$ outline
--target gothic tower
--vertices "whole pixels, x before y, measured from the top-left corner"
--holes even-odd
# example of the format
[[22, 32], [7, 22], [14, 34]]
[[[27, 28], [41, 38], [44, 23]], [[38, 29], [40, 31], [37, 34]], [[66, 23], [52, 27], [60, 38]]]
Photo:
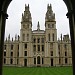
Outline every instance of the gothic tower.
[[[52, 57], [58, 57], [58, 53], [57, 49], [58, 51], [57, 46], [57, 31], [56, 27], [55, 14], [53, 12], [51, 4], [49, 5], [48, 3], [47, 10], [45, 18], [45, 42], [46, 40], [45, 45], [45, 57], [50, 57], [50, 59], [47, 59], [50, 60], [50, 64], [51, 62], [50, 66], [55, 66], [57, 64], [53, 63], [57, 60], [56, 59]], [[47, 62], [46, 64], [48, 64]], [[47, 61], [48, 60], [46, 60], [46, 61]]]
[[[29, 58], [28, 60], [27, 56], [30, 57], [31, 55], [31, 49], [30, 51], [31, 47], [30, 44], [31, 46], [31, 37], [32, 33], [31, 35], [32, 29], [32, 19], [31, 14], [29, 8], [29, 3], [27, 7], [27, 5], [25, 5], [25, 9], [24, 14], [22, 14], [21, 28], [20, 31], [20, 42], [19, 55], [20, 59], [19, 63], [23, 65], [23, 66], [27, 66], [29, 63], [28, 64]], [[29, 46], [30, 46], [30, 47], [29, 48]]]

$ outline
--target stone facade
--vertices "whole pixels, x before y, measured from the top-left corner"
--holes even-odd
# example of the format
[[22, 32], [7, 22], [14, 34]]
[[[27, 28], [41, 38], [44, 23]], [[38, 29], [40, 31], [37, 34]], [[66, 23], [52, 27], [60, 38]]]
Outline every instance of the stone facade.
[[4, 49], [3, 64], [5, 65], [22, 66], [32, 67], [33, 66], [41, 66], [45, 67], [54, 66], [71, 66], [72, 64], [72, 60], [71, 45], [71, 41], [68, 34], [63, 36], [62, 35], [61, 33], [61, 38], [57, 40], [57, 31], [56, 26], [55, 13], [53, 13], [52, 6], [48, 4], [47, 9], [47, 11], [45, 17], [45, 30], [40, 30], [40, 25], [39, 20], [37, 24], [37, 29], [32, 31], [32, 19], [31, 14], [29, 8], [29, 3], [27, 7], [27, 5], [25, 5], [25, 10], [23, 14], [22, 15], [21, 26], [20, 33], [20, 37], [19, 35], [17, 36], [16, 34], [15, 39], [14, 41], [12, 37], [12, 40], [10, 40], [10, 35], [9, 35], [7, 40], [7, 37], [4, 43]]

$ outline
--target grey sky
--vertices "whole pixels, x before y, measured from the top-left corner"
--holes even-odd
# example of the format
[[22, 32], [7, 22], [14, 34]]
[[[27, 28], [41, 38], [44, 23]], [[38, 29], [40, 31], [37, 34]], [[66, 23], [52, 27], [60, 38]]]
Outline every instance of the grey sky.
[[20, 24], [21, 20], [22, 13], [24, 13], [25, 8], [25, 4], [29, 4], [30, 8], [30, 10], [32, 18], [32, 28], [33, 30], [36, 29], [37, 25], [38, 20], [40, 23], [40, 29], [42, 29], [42, 30], [46, 28], [44, 28], [45, 22], [45, 16], [47, 9], [47, 4], [52, 4], [52, 8], [54, 13], [55, 13], [56, 20], [56, 24], [57, 32], [58, 37], [60, 37], [61, 32], [63, 35], [68, 34], [69, 34], [69, 25], [68, 20], [66, 16], [67, 10], [65, 3], [64, 4], [63, 0], [13, 0], [10, 5], [7, 12], [9, 16], [6, 22], [6, 24], [5, 37], [6, 37], [10, 34], [11, 37], [15, 37], [15, 34], [20, 35], [21, 22]]

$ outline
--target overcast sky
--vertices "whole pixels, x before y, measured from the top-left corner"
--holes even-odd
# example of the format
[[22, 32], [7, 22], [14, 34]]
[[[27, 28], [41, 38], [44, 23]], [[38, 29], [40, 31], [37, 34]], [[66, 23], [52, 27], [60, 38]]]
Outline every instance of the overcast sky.
[[8, 37], [9, 33], [11, 37], [15, 37], [15, 34], [20, 35], [21, 21], [22, 13], [24, 13], [25, 8], [25, 4], [29, 5], [27, 4], [29, 4], [30, 8], [30, 10], [32, 18], [32, 28], [33, 30], [37, 28], [37, 23], [39, 20], [40, 25], [40, 29], [44, 30], [45, 29], [44, 25], [45, 27], [45, 15], [47, 10], [47, 6], [48, 4], [52, 4], [52, 8], [54, 13], [55, 13], [56, 23], [57, 33], [57, 37], [61, 38], [60, 37], [61, 33], [64, 34], [62, 35], [69, 34], [69, 27], [68, 18], [66, 17], [67, 9], [67, 8], [64, 2], [62, 1], [64, 0], [12, 0], [12, 1], [9, 6], [8, 9], [7, 13], [8, 13], [9, 16], [7, 20], [6, 21], [5, 38], [6, 37]]

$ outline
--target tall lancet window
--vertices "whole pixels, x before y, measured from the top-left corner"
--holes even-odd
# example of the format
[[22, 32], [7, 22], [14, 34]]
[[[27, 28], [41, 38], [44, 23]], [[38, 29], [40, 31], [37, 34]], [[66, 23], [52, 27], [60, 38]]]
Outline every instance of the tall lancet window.
[[54, 42], [54, 32], [52, 35], [53, 40]]
[[27, 41], [29, 41], [29, 34], [27, 34]]
[[37, 43], [40, 43], [40, 38], [37, 38]]
[[23, 41], [25, 41], [25, 34], [23, 34]]
[[48, 41], [50, 41], [50, 32], [48, 35]]

